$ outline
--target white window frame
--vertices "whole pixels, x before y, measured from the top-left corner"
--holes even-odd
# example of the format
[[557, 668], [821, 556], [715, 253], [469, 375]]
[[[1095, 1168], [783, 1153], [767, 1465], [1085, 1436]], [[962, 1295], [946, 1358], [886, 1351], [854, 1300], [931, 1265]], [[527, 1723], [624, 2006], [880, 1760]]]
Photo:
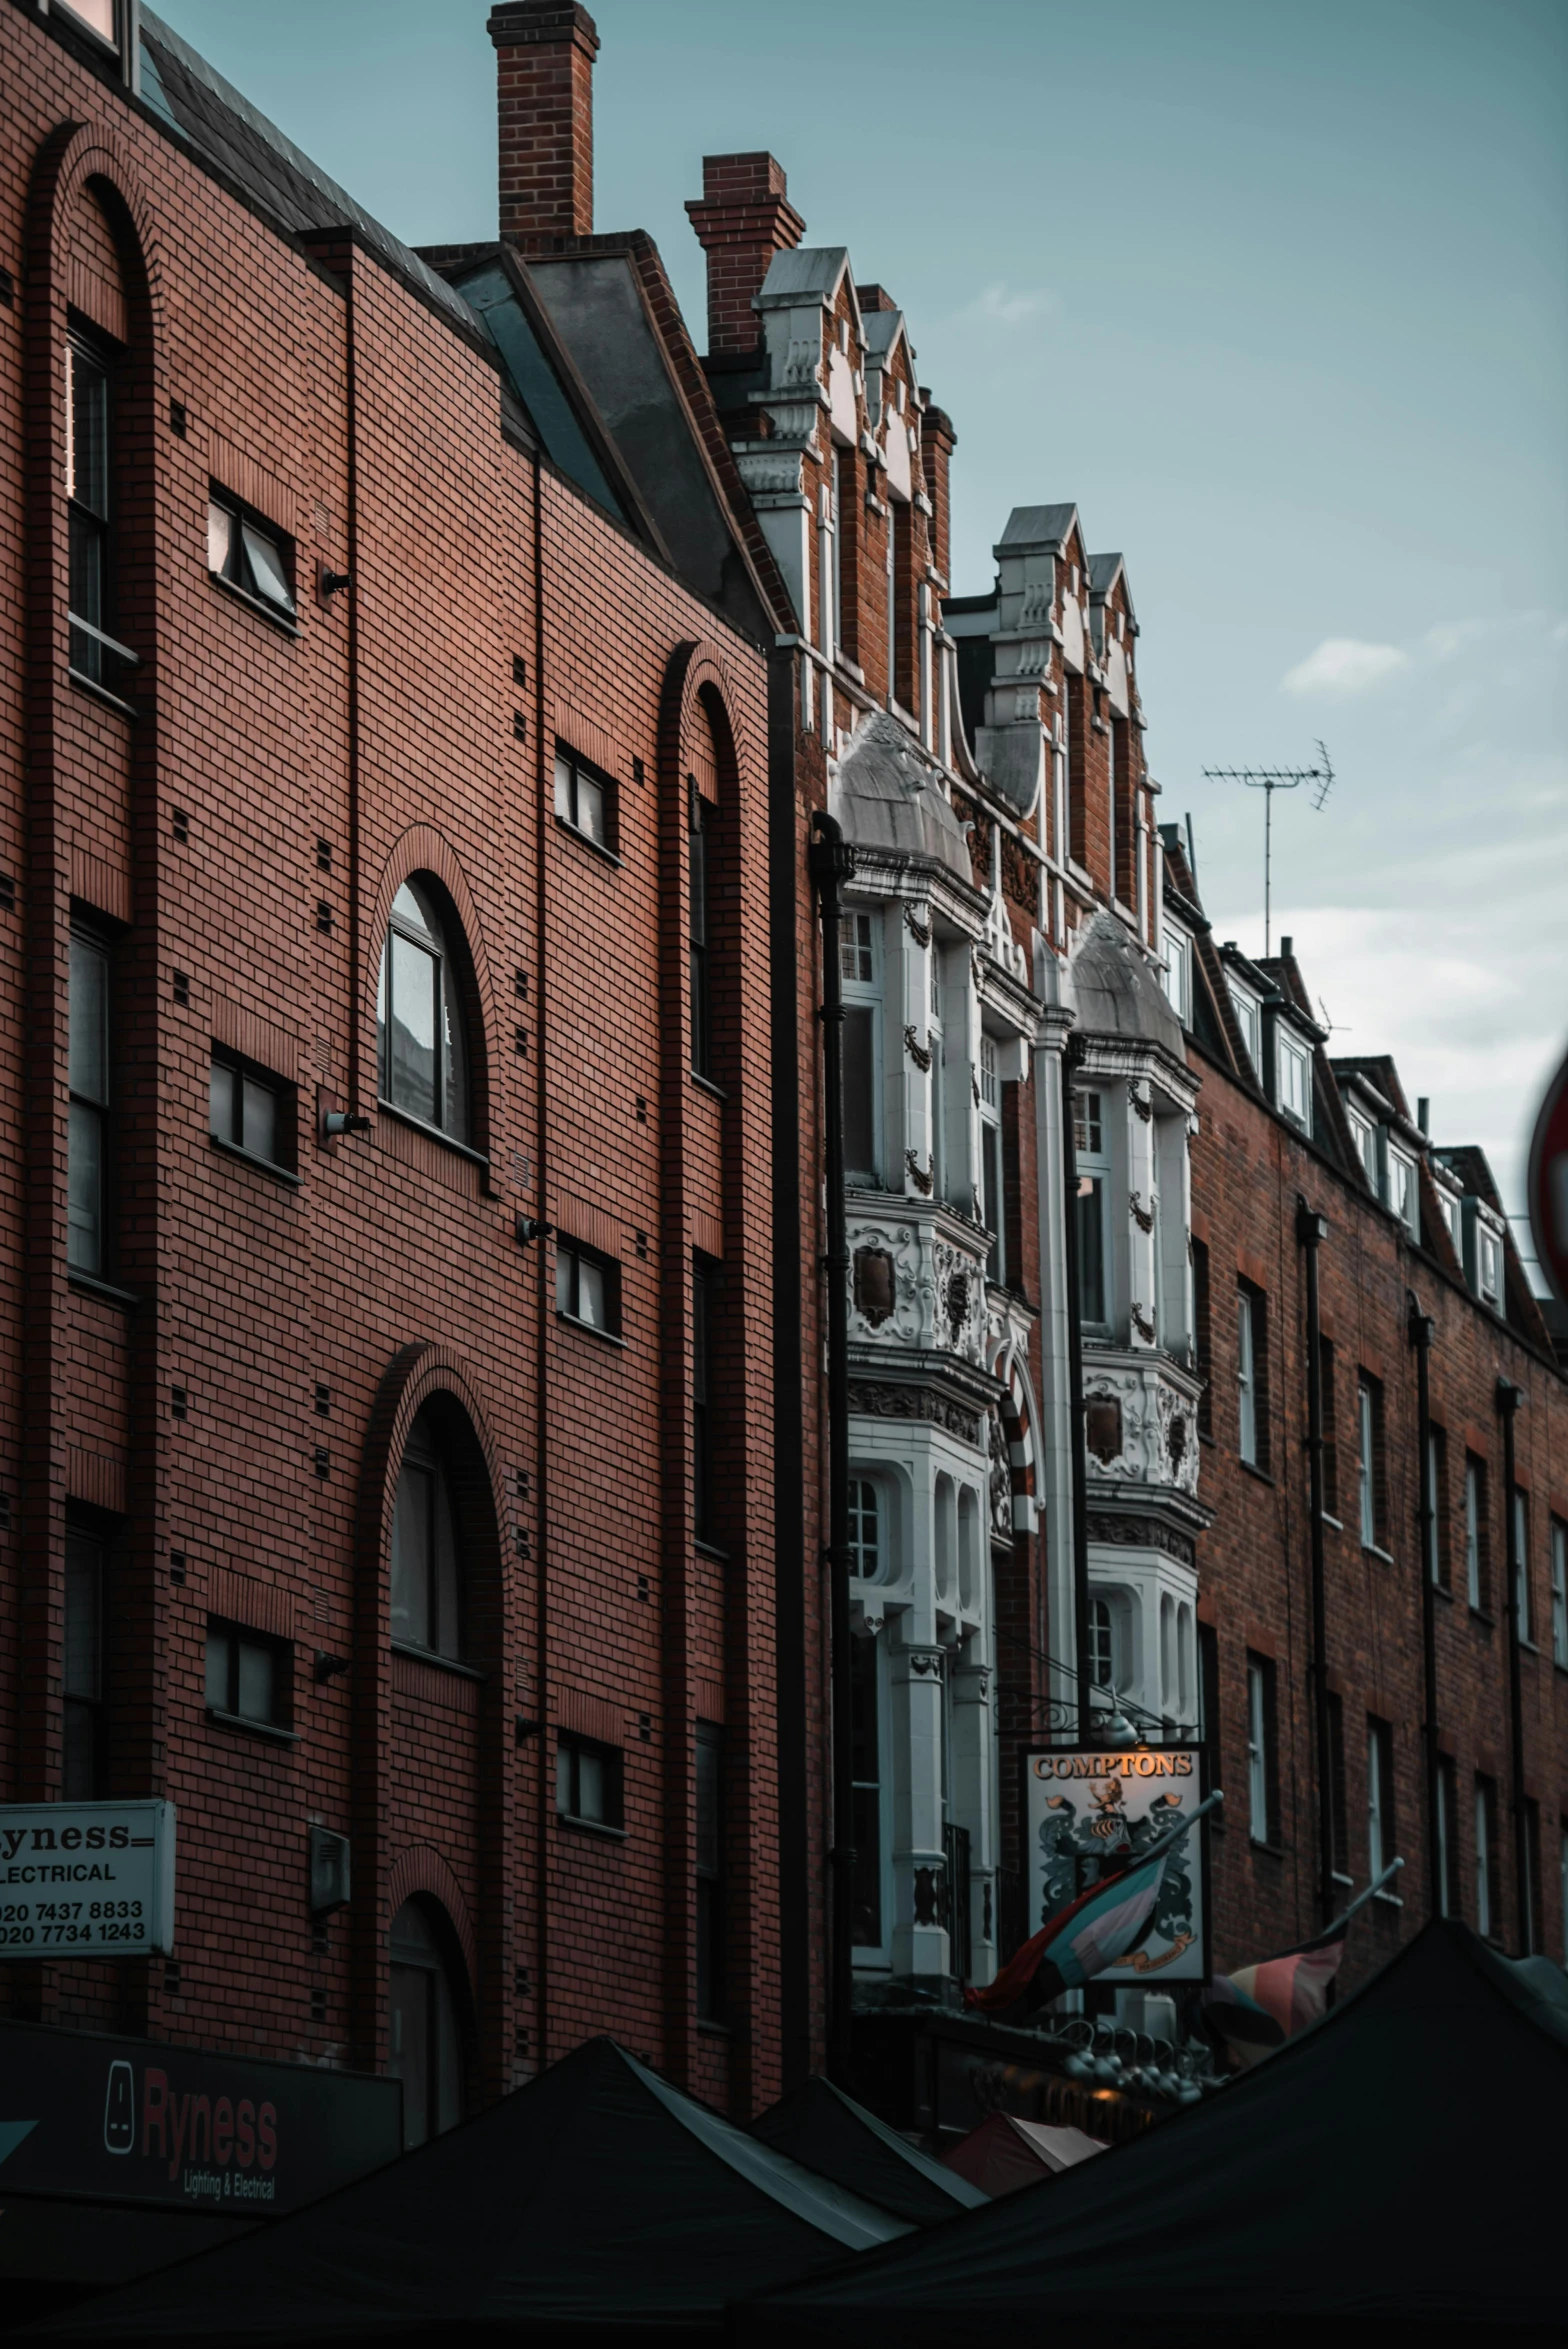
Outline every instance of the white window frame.
[[1227, 973], [1227, 983], [1249, 1061], [1255, 1074], [1262, 1074], [1261, 1020], [1261, 1004], [1255, 994]]
[[1473, 1611], [1481, 1611], [1483, 1598], [1482, 1581], [1482, 1480], [1475, 1457], [1467, 1455], [1465, 1467], [1465, 1508], [1467, 1601]]
[[[982, 1195], [980, 1221], [993, 1232], [993, 1244], [987, 1266], [987, 1277], [996, 1284], [1005, 1283], [1007, 1271], [1006, 1257], [1005, 1170], [1003, 1165], [1001, 1123], [1001, 1081], [998, 1070], [996, 1039], [982, 1030], [978, 1073], [980, 1170]], [[994, 1155], [994, 1193], [987, 1157], [988, 1147]]]
[[1162, 974], [1164, 991], [1183, 1028], [1188, 1030], [1192, 1023], [1192, 981], [1191, 940], [1179, 926], [1167, 920], [1164, 925], [1165, 957]]
[[895, 1919], [896, 1887], [893, 1860], [895, 1814], [893, 1720], [891, 1661], [886, 1631], [874, 1634], [877, 1722], [880, 1906], [883, 1940], [878, 1944], [855, 1943], [852, 1957], [856, 1968], [868, 1971], [885, 1970], [890, 1966]]
[[1421, 1234], [1418, 1163], [1410, 1154], [1391, 1143], [1387, 1151], [1389, 1204], [1411, 1238], [1419, 1244]]
[[1529, 1566], [1529, 1501], [1526, 1492], [1516, 1485], [1511, 1500], [1512, 1515], [1513, 1571], [1516, 1576], [1517, 1609], [1516, 1636], [1522, 1644], [1534, 1645], [1534, 1631]]
[[1358, 1373], [1356, 1399], [1358, 1458], [1358, 1504], [1360, 1539], [1364, 1549], [1377, 1549], [1377, 1500], [1376, 1411], [1374, 1389], [1365, 1375]]
[[1349, 1124], [1363, 1173], [1375, 1197], [1381, 1197], [1378, 1163], [1377, 1130], [1376, 1124], [1352, 1107], [1347, 1111]]
[[884, 1009], [882, 920], [879, 912], [850, 904], [842, 911], [839, 944], [841, 991], [845, 1008], [869, 1012], [871, 1045], [870, 1089], [872, 1166], [860, 1167], [845, 1163], [846, 1179], [853, 1183], [858, 1178], [877, 1185], [885, 1158], [884, 1105]]
[[[885, 1583], [893, 1578], [893, 1539], [896, 1521], [894, 1498], [885, 1477], [852, 1463], [849, 1481], [849, 1570], [852, 1578], [870, 1584]], [[865, 1572], [863, 1526], [864, 1507], [858, 1496], [863, 1489], [871, 1495], [875, 1511], [875, 1541], [872, 1571]]]
[[1568, 1524], [1554, 1517], [1551, 1521], [1552, 1651], [1554, 1664], [1568, 1669]]
[[1250, 1466], [1258, 1467], [1257, 1355], [1256, 1300], [1250, 1288], [1240, 1287], [1237, 1292], [1237, 1322], [1238, 1456]]
[[1312, 1065], [1310, 1053], [1278, 1021], [1275, 1040], [1278, 1106], [1282, 1115], [1310, 1136], [1312, 1129]]
[[1476, 1287], [1478, 1296], [1495, 1311], [1501, 1311], [1503, 1279], [1503, 1251], [1501, 1237], [1478, 1216], [1476, 1224]]
[[1388, 1781], [1392, 1765], [1392, 1732], [1388, 1724], [1369, 1719], [1367, 1729], [1368, 1879], [1375, 1881], [1394, 1857], [1389, 1830], [1392, 1814], [1392, 1788]]
[[[1104, 1336], [1114, 1328], [1116, 1267], [1110, 1236], [1110, 1201], [1112, 1162], [1107, 1133], [1106, 1106], [1111, 1094], [1104, 1088], [1090, 1086], [1078, 1088], [1070, 1107], [1074, 1118], [1075, 1162], [1080, 1198], [1091, 1196], [1082, 1189], [1085, 1181], [1098, 1184], [1098, 1218], [1102, 1275], [1101, 1316], [1081, 1315], [1084, 1333]], [[1079, 1277], [1081, 1305], [1083, 1274], [1082, 1252], [1080, 1247]]]

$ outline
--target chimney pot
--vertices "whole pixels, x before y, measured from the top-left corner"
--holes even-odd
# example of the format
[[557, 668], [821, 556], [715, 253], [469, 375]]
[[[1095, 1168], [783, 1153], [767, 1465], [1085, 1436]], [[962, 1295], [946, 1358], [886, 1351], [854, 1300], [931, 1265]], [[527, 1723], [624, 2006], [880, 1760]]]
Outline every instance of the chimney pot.
[[527, 251], [593, 231], [592, 68], [600, 43], [594, 20], [578, 0], [504, 0], [490, 11], [487, 28], [497, 51], [499, 152], [500, 236]]

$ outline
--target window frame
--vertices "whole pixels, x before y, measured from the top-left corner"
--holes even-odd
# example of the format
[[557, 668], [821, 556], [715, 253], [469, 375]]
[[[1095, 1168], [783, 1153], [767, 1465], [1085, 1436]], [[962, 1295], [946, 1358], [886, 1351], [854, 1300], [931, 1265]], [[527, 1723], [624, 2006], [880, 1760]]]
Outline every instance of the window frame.
[[1512, 1520], [1511, 1529], [1513, 1590], [1511, 1594], [1511, 1611], [1514, 1635], [1521, 1645], [1534, 1647], [1534, 1617], [1530, 1576], [1530, 1500], [1528, 1490], [1515, 1482], [1511, 1499]]
[[[399, 1460], [389, 1563], [389, 1634], [392, 1647], [448, 1669], [467, 1671], [470, 1622], [470, 1594], [462, 1532], [445, 1454], [436, 1430], [430, 1427], [422, 1411], [416, 1418]], [[397, 1628], [398, 1526], [404, 1477], [413, 1474], [430, 1479], [430, 1510], [426, 1526], [427, 1544], [422, 1567], [422, 1637]], [[442, 1539], [444, 1525], [451, 1552], [451, 1606], [456, 1620], [449, 1639], [444, 1619]]]
[[1371, 1714], [1367, 1719], [1367, 1852], [1369, 1881], [1375, 1881], [1397, 1855], [1397, 1838], [1394, 1777], [1393, 1734], [1391, 1724]]
[[[619, 866], [619, 793], [614, 778], [561, 737], [556, 735], [552, 779], [554, 820], [565, 832], [614, 865]], [[601, 828], [598, 832], [583, 823], [581, 791], [585, 781], [597, 796]]]
[[1434, 1588], [1447, 1594], [1451, 1593], [1452, 1571], [1447, 1485], [1448, 1475], [1447, 1431], [1438, 1422], [1428, 1421], [1429, 1479], [1432, 1508], [1431, 1523], [1426, 1529], [1427, 1569]]
[[[627, 1831], [625, 1821], [625, 1747], [561, 1727], [556, 1742], [555, 1811], [558, 1821], [576, 1829], [624, 1841]], [[592, 1758], [602, 1765], [605, 1800], [601, 1816], [581, 1809], [582, 1783], [581, 1765], [584, 1758]], [[563, 1800], [563, 1789], [571, 1794], [570, 1804]]]
[[1552, 1625], [1552, 1656], [1555, 1665], [1568, 1670], [1568, 1523], [1555, 1515], [1550, 1518]]
[[[115, 380], [122, 351], [73, 312], [65, 340], [64, 480], [67, 520], [67, 566], [68, 674], [124, 711], [130, 707], [121, 697], [121, 671], [139, 667], [139, 657], [113, 635], [117, 619], [117, 529], [115, 469]], [[101, 500], [77, 493], [81, 484], [77, 419], [81, 396], [77, 369], [93, 371], [102, 392], [91, 463], [102, 475]], [[92, 602], [95, 613], [79, 608]]]
[[998, 1071], [997, 1040], [982, 1029], [978, 1075], [980, 1190], [978, 1221], [991, 1236], [985, 1278], [994, 1285], [1006, 1285], [1006, 1187], [1001, 1116], [1003, 1082]]
[[[883, 1004], [881, 920], [877, 912], [850, 904], [841, 910], [839, 937], [840, 986], [845, 1018], [842, 1066], [844, 1101], [845, 1178], [848, 1183], [878, 1187], [883, 1155], [883, 1111], [882, 1088]], [[864, 1071], [851, 1070], [859, 1049], [850, 1042], [852, 1022], [865, 1041]], [[869, 1144], [869, 1163], [857, 1163], [856, 1154], [862, 1139]]]
[[[1112, 1154], [1107, 1141], [1105, 1106], [1109, 1094], [1104, 1086], [1074, 1084], [1070, 1104], [1074, 1135], [1074, 1169], [1077, 1186], [1077, 1269], [1080, 1330], [1098, 1336], [1112, 1334], [1115, 1318], [1115, 1261], [1109, 1236]], [[1094, 1252], [1098, 1268], [1100, 1312], [1091, 1314], [1088, 1287], [1090, 1254], [1085, 1241], [1090, 1231], [1094, 1232]]]
[[[207, 1613], [204, 1656], [204, 1688], [207, 1718], [223, 1727], [240, 1729], [281, 1742], [298, 1742], [294, 1721], [294, 1642], [214, 1612]], [[251, 1714], [242, 1709], [242, 1653], [247, 1648], [269, 1657], [274, 1708], [270, 1715]], [[219, 1706], [212, 1701], [212, 1652], [215, 1637], [229, 1642], [228, 1689], [230, 1703]]]
[[[877, 1585], [891, 1578], [890, 1540], [893, 1522], [889, 1495], [883, 1479], [852, 1464], [848, 1484], [848, 1550], [847, 1569], [852, 1579]], [[874, 1563], [871, 1571], [865, 1571], [866, 1542], [864, 1536], [865, 1503], [858, 1495], [870, 1496], [874, 1526], [872, 1549]]]
[[1249, 1839], [1252, 1844], [1270, 1850], [1279, 1848], [1276, 1668], [1273, 1660], [1249, 1649], [1246, 1656], [1247, 1714], [1246, 1756], [1248, 1769]]
[[1190, 1030], [1192, 1025], [1192, 940], [1180, 926], [1167, 918], [1163, 924], [1166, 951], [1162, 966], [1164, 992], [1183, 1029]]
[[[472, 1145], [476, 1106], [476, 1057], [471, 1044], [463, 967], [453, 936], [462, 937], [461, 926], [436, 878], [422, 871], [405, 876], [394, 895], [384, 931], [377, 989], [377, 1107], [484, 1164], [486, 1160]], [[392, 1036], [397, 1000], [395, 938], [427, 956], [435, 966], [436, 1036], [434, 1050], [437, 1092], [435, 1117], [395, 1097]], [[405, 890], [412, 896], [421, 916], [418, 925], [398, 908]], [[451, 1122], [450, 1096], [461, 1089], [461, 1115]]]
[[[291, 535], [214, 480], [209, 483], [207, 514], [207, 570], [211, 582], [293, 638], [300, 634], [296, 541]], [[277, 557], [281, 593], [273, 594], [257, 583], [264, 574], [256, 559], [252, 541]], [[213, 562], [215, 526], [220, 519], [225, 526], [226, 541], [221, 561]]]
[[1437, 1876], [1438, 1913], [1445, 1917], [1459, 1917], [1462, 1913], [1457, 1834], [1458, 1816], [1457, 1812], [1458, 1778], [1452, 1758], [1439, 1753], [1436, 1764], [1437, 1851], [1434, 1856]]
[[[220, 1152], [268, 1174], [298, 1185], [297, 1136], [297, 1086], [227, 1047], [215, 1043], [211, 1046], [208, 1089], [209, 1139]], [[246, 1087], [264, 1091], [272, 1098], [277, 1155], [273, 1156], [248, 1147], [243, 1138]], [[234, 1079], [233, 1099], [239, 1110], [241, 1139], [220, 1133], [214, 1121], [214, 1073], [221, 1068]]]
[[714, 1381], [715, 1300], [723, 1285], [722, 1262], [694, 1248], [691, 1259], [691, 1408], [693, 1539], [709, 1548], [716, 1546], [714, 1454], [718, 1412]]
[[1252, 990], [1227, 971], [1226, 981], [1242, 1042], [1252, 1073], [1261, 1076], [1263, 1069], [1262, 1044], [1262, 1003]]
[[1495, 1313], [1502, 1313], [1505, 1273], [1502, 1237], [1478, 1216], [1476, 1220], [1475, 1279], [1476, 1293], [1482, 1303]]
[[1200, 1438], [1213, 1439], [1213, 1374], [1211, 1265], [1209, 1245], [1194, 1235], [1189, 1235], [1193, 1298], [1192, 1368], [1201, 1383], [1197, 1406], [1197, 1427]]
[[1415, 1156], [1390, 1141], [1386, 1153], [1388, 1176], [1388, 1206], [1413, 1244], [1419, 1245], [1421, 1240], [1419, 1169]]
[[[880, 1938], [874, 1942], [854, 1938], [855, 1963], [862, 1968], [886, 1968], [890, 1962], [895, 1909], [889, 1814], [894, 1772], [889, 1658], [886, 1637], [879, 1633], [851, 1637], [851, 1702], [860, 1708], [853, 1713], [851, 1770], [854, 1795], [874, 1800], [856, 1803], [855, 1880], [859, 1885], [874, 1876]], [[876, 1778], [852, 1775], [868, 1756], [875, 1761]], [[865, 1735], [864, 1698], [868, 1690], [873, 1704], [869, 1738]], [[876, 1818], [874, 1843], [866, 1837], [864, 1828], [868, 1808]], [[856, 1932], [860, 1919], [860, 1903], [852, 1896]]]
[[1468, 1604], [1472, 1612], [1488, 1620], [1491, 1615], [1489, 1488], [1489, 1466], [1482, 1456], [1466, 1451], [1465, 1462], [1466, 1588]]
[[[622, 1266], [618, 1258], [568, 1233], [558, 1232], [555, 1243], [555, 1313], [558, 1322], [613, 1343], [625, 1345], [622, 1320]], [[586, 1264], [601, 1274], [605, 1318], [601, 1323], [581, 1313], [581, 1271]], [[562, 1304], [563, 1270], [567, 1273], [568, 1303]]]
[[1267, 1476], [1271, 1469], [1268, 1361], [1269, 1321], [1267, 1294], [1251, 1281], [1238, 1276], [1236, 1328], [1237, 1458], [1254, 1472]]
[[1495, 1781], [1480, 1771], [1474, 1777], [1473, 1815], [1476, 1930], [1481, 1937], [1496, 1943], [1502, 1938], [1502, 1909], [1497, 1828], [1497, 1793]]
[[[1288, 1030], [1283, 1020], [1275, 1020], [1276, 1083], [1277, 1105], [1282, 1116], [1310, 1138], [1313, 1131], [1313, 1070], [1311, 1053]], [[1287, 1069], [1299, 1078], [1301, 1106], [1296, 1108], [1288, 1097]]]
[[694, 774], [687, 777], [688, 809], [687, 838], [688, 872], [688, 997], [690, 1028], [690, 1063], [693, 1073], [707, 1082], [713, 1082], [711, 980], [708, 887], [710, 821], [718, 813], [704, 799]]
[[1362, 1549], [1388, 1558], [1384, 1453], [1384, 1398], [1382, 1381], [1358, 1365], [1357, 1378], [1357, 1473], [1358, 1531]]

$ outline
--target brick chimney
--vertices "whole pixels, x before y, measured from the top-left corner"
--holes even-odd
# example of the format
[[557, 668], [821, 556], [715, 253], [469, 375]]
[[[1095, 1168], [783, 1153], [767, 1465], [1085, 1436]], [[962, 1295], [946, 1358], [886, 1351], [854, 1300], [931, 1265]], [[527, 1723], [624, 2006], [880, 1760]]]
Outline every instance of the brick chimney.
[[592, 71], [600, 40], [592, 18], [578, 0], [504, 0], [492, 9], [487, 28], [498, 52], [499, 236], [527, 250], [538, 250], [559, 239], [593, 233]]
[[704, 157], [702, 198], [685, 204], [696, 234], [707, 254], [709, 355], [752, 353], [763, 340], [760, 319], [751, 306], [775, 253], [799, 246], [806, 224], [787, 200], [785, 171], [768, 152]]

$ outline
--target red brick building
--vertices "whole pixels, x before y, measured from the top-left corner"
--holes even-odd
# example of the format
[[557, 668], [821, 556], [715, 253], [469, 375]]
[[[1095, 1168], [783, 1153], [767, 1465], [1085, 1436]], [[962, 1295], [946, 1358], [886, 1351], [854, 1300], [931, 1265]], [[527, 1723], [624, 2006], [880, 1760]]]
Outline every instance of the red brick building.
[[[606, 2028], [715, 2101], [750, 2112], [779, 2087], [767, 663], [777, 591], [650, 244], [605, 239], [585, 298], [622, 306], [622, 370], [591, 386], [513, 246], [422, 260], [392, 240], [153, 17], [108, 1], [44, 15], [9, 3], [0, 13], [0, 398], [16, 463], [0, 489], [5, 1027], [3, 1480], [2, 1788], [8, 1800], [161, 1794], [179, 1807], [177, 1934], [168, 1958], [7, 1965], [0, 1989], [10, 2015], [401, 2074], [412, 2137]], [[597, 40], [581, 8], [498, 7], [505, 225], [518, 241], [554, 215], [511, 164], [551, 140], [580, 226], [591, 217], [591, 132], [557, 70], [585, 71]], [[352, 1896], [336, 1906], [328, 1846], [313, 1908], [312, 1830], [349, 1840]]]
[[[500, 238], [417, 255], [398, 244], [135, 0], [0, 6], [0, 399], [22, 460], [0, 488], [4, 765], [0, 967], [10, 991], [0, 1289], [14, 1370], [0, 1392], [1, 1793], [7, 1801], [165, 1795], [180, 1813], [176, 1946], [159, 1959], [7, 1965], [0, 1996], [22, 2018], [400, 2075], [415, 2136], [604, 2028], [741, 2116], [821, 2060], [829, 2021], [834, 1665], [852, 1682], [853, 1971], [862, 2076], [905, 2126], [956, 2129], [975, 2093], [1052, 2111], [1060, 2049], [953, 2016], [1027, 1928], [1020, 1758], [1050, 1735], [1199, 1743], [1228, 1804], [1209, 1842], [1212, 1956], [1223, 1966], [1293, 1941], [1395, 1849], [1408, 1868], [1356, 1940], [1369, 1965], [1435, 1898], [1559, 1956], [1568, 1788], [1568, 1515], [1563, 1380], [1478, 1153], [1433, 1149], [1386, 1062], [1331, 1062], [1297, 966], [1214, 948], [1180, 845], [1155, 825], [1130, 580], [1069, 505], [1019, 505], [1003, 524], [990, 588], [960, 595], [950, 574], [950, 420], [922, 385], [905, 313], [836, 246], [812, 247], [771, 155], [710, 156], [690, 215], [709, 258], [708, 352], [695, 352], [650, 239], [593, 223], [591, 18], [572, 0], [498, 5]], [[848, 1637], [832, 1654], [819, 818], [842, 840]], [[1175, 2034], [1192, 1999], [1122, 1984], [1122, 2021]], [[1320, 1548], [1309, 1503], [1308, 1368], [1322, 1400]], [[1529, 1638], [1510, 1635], [1507, 1566], [1516, 1537], [1530, 1592]], [[1431, 1324], [1423, 1450], [1409, 1296]], [[1420, 1464], [1435, 1501], [1424, 1581]]]

